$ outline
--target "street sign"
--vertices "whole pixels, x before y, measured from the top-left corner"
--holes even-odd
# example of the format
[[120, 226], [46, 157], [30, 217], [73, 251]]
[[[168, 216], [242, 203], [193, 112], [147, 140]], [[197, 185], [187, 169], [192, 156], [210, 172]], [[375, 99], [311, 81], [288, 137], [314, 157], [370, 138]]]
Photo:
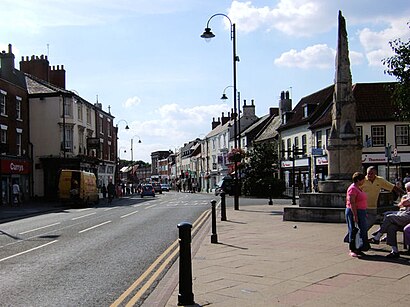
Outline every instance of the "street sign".
[[312, 155], [317, 156], [323, 155], [323, 149], [321, 148], [312, 148]]

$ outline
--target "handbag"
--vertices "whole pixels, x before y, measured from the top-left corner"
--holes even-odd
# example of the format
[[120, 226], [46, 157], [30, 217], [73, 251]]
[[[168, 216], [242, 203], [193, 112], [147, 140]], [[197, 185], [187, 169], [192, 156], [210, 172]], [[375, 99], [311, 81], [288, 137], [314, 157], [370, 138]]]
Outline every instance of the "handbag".
[[352, 234], [350, 243], [349, 244], [349, 249], [352, 251], [359, 250], [363, 245], [363, 241], [360, 235], [360, 230], [358, 227], [357, 223], [355, 223], [355, 225], [352, 230]]

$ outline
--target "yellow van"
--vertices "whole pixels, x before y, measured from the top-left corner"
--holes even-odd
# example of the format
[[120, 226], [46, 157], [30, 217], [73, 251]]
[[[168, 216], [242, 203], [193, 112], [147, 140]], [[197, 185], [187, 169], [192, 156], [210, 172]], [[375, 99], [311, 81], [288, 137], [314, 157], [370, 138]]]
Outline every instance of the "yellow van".
[[96, 177], [93, 173], [89, 172], [82, 171], [76, 170], [62, 170], [59, 177], [59, 199], [64, 203], [71, 203], [85, 205], [92, 203], [98, 204], [99, 200], [99, 195], [97, 185]]

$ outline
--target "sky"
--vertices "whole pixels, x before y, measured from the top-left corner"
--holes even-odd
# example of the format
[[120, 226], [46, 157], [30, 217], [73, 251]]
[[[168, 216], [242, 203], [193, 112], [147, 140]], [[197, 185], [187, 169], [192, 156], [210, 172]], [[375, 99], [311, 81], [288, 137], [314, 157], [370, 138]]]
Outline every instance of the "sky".
[[[47, 55], [51, 66], [64, 65], [66, 72], [66, 89], [74, 91], [91, 103], [100, 102], [106, 112], [110, 111], [119, 130], [118, 148], [121, 159], [150, 161], [151, 152], [159, 150], [176, 150], [192, 139], [205, 137], [211, 130], [212, 120], [230, 112], [233, 107], [233, 43], [231, 39], [231, 21], [236, 27], [236, 52], [240, 59], [237, 65], [237, 86], [242, 102], [254, 100], [257, 116], [268, 114], [270, 107], [277, 107], [281, 91], [289, 91], [295, 106], [302, 98], [334, 83], [338, 13], [340, 9], [346, 20], [353, 83], [396, 81], [393, 77], [386, 75], [381, 60], [392, 55], [389, 41], [399, 38], [406, 41], [410, 38], [410, 6], [407, 0], [256, 0], [252, 1], [194, 0], [0, 0], [0, 50], [7, 50], [7, 45], [11, 43], [16, 59], [15, 64], [18, 69], [21, 57]], [[207, 42], [200, 37], [208, 21], [215, 38]], [[224, 91], [229, 99], [224, 101], [219, 99]], [[133, 153], [131, 158], [131, 139], [133, 139]], [[215, 14], [224, 14], [230, 18], [220, 15], [210, 18]], [[126, 123], [131, 129], [124, 130]]]

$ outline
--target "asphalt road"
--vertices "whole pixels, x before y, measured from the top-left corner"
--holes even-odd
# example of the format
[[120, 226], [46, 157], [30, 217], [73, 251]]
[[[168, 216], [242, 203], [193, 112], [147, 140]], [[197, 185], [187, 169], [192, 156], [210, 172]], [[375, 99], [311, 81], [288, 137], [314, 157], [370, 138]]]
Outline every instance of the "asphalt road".
[[[115, 202], [110, 206], [102, 204], [96, 207], [80, 209], [68, 209], [61, 212], [46, 214], [2, 224], [0, 226], [0, 306], [109, 306], [119, 299], [150, 267], [178, 238], [177, 223], [188, 222], [192, 224], [210, 207], [210, 201], [216, 197], [211, 194], [194, 194], [170, 192], [165, 192], [153, 198], [147, 197], [142, 199], [137, 196]], [[139, 284], [133, 291], [138, 291]]]

